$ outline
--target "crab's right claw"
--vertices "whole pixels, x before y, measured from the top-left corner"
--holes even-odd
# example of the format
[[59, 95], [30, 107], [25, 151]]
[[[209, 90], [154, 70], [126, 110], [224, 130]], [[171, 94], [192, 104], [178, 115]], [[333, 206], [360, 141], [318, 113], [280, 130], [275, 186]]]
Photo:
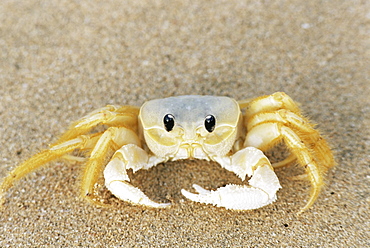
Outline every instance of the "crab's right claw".
[[155, 202], [150, 199], [139, 189], [131, 185], [127, 182], [121, 181], [113, 181], [109, 183], [106, 183], [107, 188], [118, 198], [124, 201], [127, 201], [132, 203], [146, 206], [156, 208], [163, 208], [167, 207], [171, 205], [171, 203], [159, 203]]
[[127, 201], [135, 204], [142, 205], [155, 208], [162, 208], [167, 207], [171, 205], [171, 203], [158, 203], [153, 201], [146, 196], [140, 189], [135, 187], [129, 183], [130, 180], [127, 174], [126, 169], [133, 169], [134, 172], [140, 169], [148, 169], [148, 156], [146, 152], [138, 146], [130, 144], [124, 146], [116, 152], [112, 159], [107, 165], [104, 171], [105, 184], [108, 189], [118, 198], [124, 201]]

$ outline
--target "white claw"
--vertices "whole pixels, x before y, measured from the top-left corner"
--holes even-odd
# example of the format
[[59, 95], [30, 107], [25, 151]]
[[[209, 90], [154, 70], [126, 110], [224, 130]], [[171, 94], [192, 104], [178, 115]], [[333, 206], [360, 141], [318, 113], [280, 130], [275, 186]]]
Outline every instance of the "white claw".
[[209, 191], [197, 185], [192, 185], [199, 194], [194, 194], [187, 191], [183, 189], [181, 191], [184, 196], [189, 199], [196, 202], [215, 205], [219, 207], [224, 207], [227, 209], [241, 210], [245, 210], [256, 209], [269, 204], [276, 200], [276, 195], [270, 198], [267, 193], [260, 189], [247, 186], [243, 185], [227, 185], [224, 187], [219, 188], [215, 191]]
[[[148, 157], [145, 151], [135, 145], [130, 144], [124, 146], [116, 152], [117, 156], [112, 158], [113, 159], [109, 162], [104, 170], [105, 185], [116, 197], [124, 201], [127, 201], [135, 204], [144, 205], [150, 207], [159, 208], [163, 208], [168, 207], [171, 203], [158, 203], [153, 201], [146, 196], [140, 189], [135, 187], [129, 183], [130, 180], [126, 172], [127, 168], [131, 168], [135, 171], [142, 168], [150, 168], [147, 163]], [[120, 152], [121, 156], [118, 156]]]
[[208, 194], [212, 191], [208, 190], [207, 190], [200, 186], [196, 184], [194, 184], [192, 185], [195, 190], [200, 194]]
[[215, 205], [219, 207], [225, 207], [226, 209], [245, 210], [256, 209], [267, 205], [277, 200], [276, 193], [280, 187], [279, 181], [272, 168], [269, 164], [265, 164], [256, 168], [249, 182], [250, 186], [244, 185], [228, 185], [219, 188], [215, 191], [209, 191], [196, 184], [192, 185], [199, 194], [194, 194], [182, 189], [182, 194], [189, 199], [196, 202]]
[[196, 184], [192, 184], [193, 188], [197, 191], [198, 194], [195, 194], [188, 191], [184, 189], [181, 190], [181, 192], [184, 196], [190, 200], [197, 202], [199, 202], [211, 204], [216, 204], [211, 200], [212, 196], [211, 198], [212, 191], [207, 190]]
[[114, 195], [120, 199], [124, 201], [128, 201], [137, 204], [155, 208], [163, 208], [167, 207], [171, 205], [171, 203], [159, 203], [155, 202], [150, 199], [139, 189], [133, 186], [128, 183], [121, 181], [113, 181], [107, 185], [107, 188], [112, 192], [114, 192]]

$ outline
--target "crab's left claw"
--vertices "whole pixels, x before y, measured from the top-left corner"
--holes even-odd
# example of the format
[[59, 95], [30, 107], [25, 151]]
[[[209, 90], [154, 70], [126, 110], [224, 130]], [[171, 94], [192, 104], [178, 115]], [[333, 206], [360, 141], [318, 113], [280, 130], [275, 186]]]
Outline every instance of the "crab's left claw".
[[240, 185], [227, 185], [224, 187], [219, 188], [215, 191], [210, 191], [205, 189], [198, 185], [194, 184], [193, 187], [200, 194], [194, 194], [182, 189], [182, 194], [187, 198], [193, 201], [202, 203], [211, 204], [228, 209], [241, 210], [247, 210], [256, 209], [269, 204], [276, 200], [276, 195], [271, 197], [266, 193], [258, 189]]
[[273, 202], [277, 199], [276, 194], [279, 188], [281, 188], [279, 181], [268, 160], [259, 150], [252, 148], [245, 148], [234, 155], [231, 160], [231, 163], [225, 163], [225, 161], [218, 161], [227, 169], [231, 170], [244, 179], [246, 174], [252, 176], [249, 182], [250, 186], [244, 185], [228, 185], [219, 188], [215, 191], [209, 191], [197, 185], [192, 185], [199, 194], [193, 194], [183, 189], [181, 192], [187, 198], [193, 201], [202, 203], [211, 204], [229, 209], [240, 210], [247, 210], [260, 208]]

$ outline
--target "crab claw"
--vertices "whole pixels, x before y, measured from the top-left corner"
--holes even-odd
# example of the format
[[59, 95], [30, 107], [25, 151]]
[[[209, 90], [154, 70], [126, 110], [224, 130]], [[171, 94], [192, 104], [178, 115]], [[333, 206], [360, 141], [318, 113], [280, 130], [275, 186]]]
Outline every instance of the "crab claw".
[[219, 207], [225, 207], [226, 209], [241, 210], [248, 210], [260, 208], [273, 202], [277, 199], [276, 194], [277, 190], [281, 187], [275, 174], [268, 164], [264, 166], [261, 166], [256, 169], [253, 176], [249, 181], [251, 186], [243, 185], [234, 185], [230, 184], [219, 188], [215, 191], [209, 191], [196, 184], [193, 185], [194, 189], [199, 193], [197, 194], [191, 193], [183, 189], [180, 191], [184, 196], [189, 199], [196, 202], [215, 205]]
[[134, 172], [140, 169], [145, 168], [145, 169], [151, 167], [148, 164], [149, 159], [147, 154], [144, 150], [137, 146], [132, 144], [128, 144], [117, 150], [111, 160], [107, 165], [104, 171], [105, 184], [108, 190], [109, 190], [118, 198], [124, 201], [130, 202], [134, 204], [143, 205], [148, 207], [159, 208], [163, 208], [167, 207], [171, 205], [171, 203], [158, 203], [153, 201], [142, 192], [139, 188], [135, 187], [129, 183], [130, 180], [127, 173], [127, 169], [133, 169]]
[[225, 207], [226, 209], [241, 210], [247, 210], [256, 209], [269, 204], [276, 200], [276, 195], [270, 198], [268, 194], [258, 189], [240, 185], [227, 185], [224, 187], [219, 188], [215, 191], [210, 191], [205, 189], [198, 185], [194, 184], [193, 186], [199, 194], [194, 194], [182, 189], [181, 192], [188, 199], [196, 202], [215, 205], [219, 207]]
[[155, 202], [150, 199], [139, 189], [133, 186], [126, 182], [122, 181], [114, 181], [107, 184], [107, 187], [112, 193], [113, 191], [115, 196], [122, 200], [131, 202], [135, 204], [144, 205], [149, 207], [158, 208], [163, 208], [167, 207], [171, 205], [171, 203], [159, 203]]

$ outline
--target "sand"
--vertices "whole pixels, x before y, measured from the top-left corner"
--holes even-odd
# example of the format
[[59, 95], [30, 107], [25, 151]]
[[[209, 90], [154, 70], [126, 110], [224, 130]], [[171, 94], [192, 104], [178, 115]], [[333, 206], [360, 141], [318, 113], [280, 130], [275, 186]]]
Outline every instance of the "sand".
[[141, 106], [146, 100], [185, 94], [224, 95], [240, 100], [283, 91], [299, 102], [303, 112], [315, 122], [330, 142], [336, 155], [337, 166], [326, 175], [326, 186], [313, 207], [299, 217], [295, 215], [308, 199], [309, 185], [306, 181], [297, 181], [289, 179], [303, 170], [296, 165], [276, 171], [283, 187], [278, 193], [278, 201], [258, 210], [239, 212], [191, 202], [185, 199], [179, 191], [183, 188], [191, 190], [192, 182], [213, 189], [228, 183], [242, 183], [237, 177], [214, 163], [203, 161], [181, 161], [165, 163], [146, 171], [140, 171], [132, 176], [132, 183], [138, 186], [156, 201], [173, 203], [172, 208], [155, 210], [129, 204], [115, 200], [103, 186], [100, 190], [103, 197], [110, 202], [111, 207], [105, 208], [94, 206], [79, 198], [79, 177], [82, 165], [61, 161], [51, 163], [21, 180], [8, 192], [4, 206], [0, 211], [0, 247], [298, 247], [370, 247], [370, 167], [370, 117], [370, 62], [370, 2], [362, 1], [238, 1], [135, 1], [1, 0], [0, 8], [0, 178], [5, 177], [12, 168], [53, 142], [71, 123], [94, 109], [110, 104]]

